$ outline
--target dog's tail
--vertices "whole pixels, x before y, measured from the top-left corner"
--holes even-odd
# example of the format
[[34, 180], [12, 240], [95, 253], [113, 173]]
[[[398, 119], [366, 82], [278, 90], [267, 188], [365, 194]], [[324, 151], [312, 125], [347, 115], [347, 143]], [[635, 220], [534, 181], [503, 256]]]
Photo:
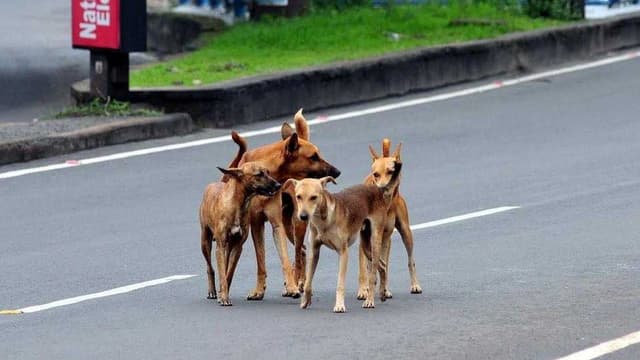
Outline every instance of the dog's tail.
[[246, 152], [248, 147], [245, 139], [239, 135], [236, 131], [232, 131], [231, 134], [232, 139], [238, 146], [238, 151], [235, 157], [231, 162], [228, 167], [237, 167], [242, 157]]
[[[243, 156], [246, 152], [248, 147], [246, 140], [242, 137], [235, 131], [231, 131], [231, 137], [234, 142], [238, 145], [238, 150], [234, 159], [229, 164], [228, 168], [237, 168]], [[229, 180], [229, 175], [224, 174], [220, 181], [225, 182]]]

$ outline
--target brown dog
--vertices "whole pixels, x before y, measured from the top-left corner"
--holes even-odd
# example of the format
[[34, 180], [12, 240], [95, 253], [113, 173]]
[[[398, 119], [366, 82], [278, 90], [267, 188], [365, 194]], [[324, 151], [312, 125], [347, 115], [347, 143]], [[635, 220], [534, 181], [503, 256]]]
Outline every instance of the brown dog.
[[[304, 293], [300, 307], [305, 308], [311, 304], [313, 278], [318, 262], [320, 248], [323, 244], [339, 253], [339, 269], [334, 312], [345, 312], [344, 297], [344, 287], [348, 258], [348, 247], [355, 242], [357, 235], [361, 233], [361, 242], [365, 243], [364, 247], [373, 264], [379, 264], [383, 229], [388, 209], [391, 203], [393, 192], [397, 184], [401, 168], [401, 161], [395, 161], [393, 175], [386, 186], [380, 187], [371, 184], [357, 185], [334, 194], [329, 193], [325, 188], [328, 181], [336, 182], [331, 176], [320, 179], [288, 180], [283, 187], [283, 191], [290, 192], [295, 196], [297, 217], [302, 221], [308, 221], [311, 234], [311, 254], [304, 286]], [[368, 292], [363, 308], [375, 308], [373, 292]], [[372, 290], [375, 286], [376, 274], [376, 267], [370, 267], [369, 286]], [[381, 281], [380, 297], [383, 302], [386, 298], [383, 285]]]
[[248, 209], [252, 198], [257, 195], [272, 196], [278, 192], [281, 186], [277, 181], [270, 176], [267, 168], [256, 162], [248, 162], [237, 168], [222, 169], [218, 168], [227, 178], [226, 182], [211, 183], [206, 187], [200, 209], [201, 241], [201, 249], [206, 262], [208, 279], [208, 299], [216, 299], [215, 275], [211, 263], [212, 240], [216, 242], [216, 256], [220, 288], [219, 304], [226, 306], [231, 306], [228, 294], [236, 266], [242, 251], [242, 246], [248, 237], [249, 217]]
[[[392, 203], [388, 211], [383, 233], [380, 263], [379, 268], [381, 283], [385, 283], [385, 296], [390, 299], [393, 295], [388, 289], [388, 272], [391, 237], [395, 227], [400, 234], [408, 255], [408, 267], [411, 283], [410, 292], [414, 294], [422, 294], [422, 289], [417, 279], [413, 251], [413, 237], [411, 232], [407, 206], [405, 200], [399, 191], [399, 183], [394, 189]], [[364, 180], [364, 184], [373, 184], [381, 188], [388, 185], [394, 173], [394, 164], [400, 160], [401, 142], [397, 147], [394, 153], [390, 155], [391, 141], [385, 138], [382, 142], [382, 156], [379, 156], [370, 145], [369, 148], [373, 161], [370, 174]], [[361, 242], [359, 257], [359, 288], [357, 296], [359, 300], [365, 300], [368, 291], [367, 270], [368, 262]]]
[[[285, 281], [285, 288], [282, 295], [297, 298], [301, 293], [296, 279], [305, 277], [302, 271], [294, 273], [289, 258], [287, 248], [287, 239], [300, 239], [296, 243], [296, 268], [304, 268], [299, 264], [304, 264], [304, 256], [302, 244], [306, 227], [304, 223], [296, 223], [291, 217], [292, 199], [277, 195], [273, 197], [266, 197], [258, 196], [253, 199], [250, 206], [250, 217], [251, 233], [255, 246], [257, 266], [257, 280], [255, 289], [249, 293], [247, 300], [259, 300], [263, 298], [266, 287], [266, 277], [264, 235], [264, 224], [267, 220], [272, 226], [274, 239], [280, 260]], [[317, 147], [309, 141], [309, 127], [300, 110], [294, 116], [295, 132], [287, 123], [283, 124], [281, 131], [282, 140], [274, 143], [262, 146], [246, 152], [241, 158], [238, 165], [253, 161], [260, 161], [270, 172], [272, 177], [282, 183], [289, 179], [318, 178], [326, 176], [339, 177], [340, 171], [323, 159]], [[244, 146], [234, 138], [240, 147]]]

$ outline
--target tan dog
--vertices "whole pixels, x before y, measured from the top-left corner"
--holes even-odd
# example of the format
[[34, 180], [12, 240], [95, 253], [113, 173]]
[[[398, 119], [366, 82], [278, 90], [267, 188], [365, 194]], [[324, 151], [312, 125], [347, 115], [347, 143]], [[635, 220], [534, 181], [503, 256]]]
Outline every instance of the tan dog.
[[211, 183], [206, 187], [200, 209], [201, 241], [201, 249], [206, 262], [208, 279], [208, 299], [217, 299], [214, 271], [211, 264], [212, 241], [216, 241], [216, 256], [220, 290], [219, 304], [230, 307], [229, 290], [235, 269], [242, 251], [242, 246], [248, 237], [249, 217], [249, 207], [251, 199], [256, 195], [273, 196], [279, 191], [281, 184], [271, 177], [267, 168], [257, 162], [246, 162], [238, 168], [219, 169], [226, 178], [226, 182]]
[[[301, 303], [301, 309], [311, 305], [313, 277], [318, 263], [320, 246], [324, 245], [336, 251], [340, 256], [338, 279], [334, 312], [345, 312], [344, 297], [344, 287], [348, 258], [348, 248], [356, 239], [357, 235], [361, 233], [361, 241], [365, 243], [365, 249], [373, 264], [379, 264], [382, 234], [388, 209], [391, 203], [393, 191], [397, 184], [402, 164], [398, 160], [394, 165], [394, 174], [390, 182], [384, 187], [380, 188], [375, 185], [357, 185], [334, 194], [329, 193], [325, 188], [328, 181], [336, 182], [331, 176], [320, 179], [288, 180], [283, 187], [283, 191], [291, 192], [295, 195], [297, 216], [302, 221], [308, 221], [311, 235], [311, 254], [304, 286], [304, 293]], [[363, 308], [375, 308], [373, 292], [368, 292]], [[369, 285], [372, 290], [375, 286], [376, 269], [372, 266], [369, 275]], [[381, 283], [380, 292], [381, 301], [385, 300], [384, 288]]]
[[[382, 239], [381, 258], [379, 268], [381, 283], [385, 283], [385, 296], [390, 299], [393, 295], [388, 289], [388, 272], [391, 238], [394, 228], [396, 228], [400, 234], [408, 255], [408, 267], [411, 284], [410, 291], [413, 295], [422, 293], [422, 289], [417, 279], [413, 251], [413, 238], [411, 230], [406, 202], [399, 191], [399, 184], [394, 188], [392, 203], [388, 211]], [[382, 139], [382, 156], [379, 156], [370, 145], [369, 148], [373, 161], [370, 174], [364, 180], [364, 184], [374, 184], [381, 188], [388, 185], [394, 173], [394, 164], [400, 160], [401, 142], [397, 147], [394, 153], [390, 155], [391, 143], [389, 139]], [[359, 281], [358, 300], [366, 299], [368, 289], [367, 272], [368, 262], [361, 242], [359, 257]]]
[[[266, 277], [264, 235], [264, 224], [267, 220], [272, 226], [274, 239], [280, 260], [285, 281], [285, 288], [282, 295], [296, 298], [300, 296], [300, 291], [297, 279], [304, 277], [303, 270], [294, 273], [289, 258], [287, 248], [287, 240], [300, 239], [296, 241], [296, 269], [304, 269], [304, 254], [302, 244], [306, 227], [304, 223], [296, 223], [292, 218], [292, 199], [278, 195], [273, 197], [265, 197], [259, 196], [253, 199], [250, 206], [250, 217], [251, 233], [255, 246], [257, 266], [257, 280], [255, 289], [249, 293], [247, 300], [259, 300], [263, 298], [266, 287]], [[340, 171], [323, 159], [317, 147], [309, 141], [309, 127], [300, 109], [294, 117], [295, 127], [295, 132], [287, 123], [283, 124], [281, 131], [282, 140], [274, 143], [262, 146], [244, 153], [238, 164], [254, 161], [260, 161], [269, 171], [276, 180], [282, 183], [289, 179], [318, 178], [326, 176], [339, 177]], [[244, 140], [233, 138], [240, 147], [244, 145], [237, 140]]]

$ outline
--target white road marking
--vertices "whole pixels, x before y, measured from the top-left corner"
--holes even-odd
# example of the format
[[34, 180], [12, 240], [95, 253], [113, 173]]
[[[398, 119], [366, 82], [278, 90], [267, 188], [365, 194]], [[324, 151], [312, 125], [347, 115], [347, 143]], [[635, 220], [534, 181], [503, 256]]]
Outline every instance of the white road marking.
[[[322, 116], [308, 122], [312, 126], [364, 116], [409, 107], [430, 103], [481, 93], [545, 78], [599, 67], [640, 57], [640, 51], [634, 51], [600, 60], [582, 64], [534, 74], [513, 79], [498, 81], [489, 84], [441, 94], [405, 101], [329, 116]], [[0, 179], [4, 179], [67, 168], [116, 160], [193, 147], [228, 141], [232, 139], [228, 135], [175, 144], [130, 151], [58, 164], [17, 170], [0, 173]], [[240, 135], [247, 138], [268, 134], [280, 133], [280, 125], [263, 129], [245, 132]]]
[[[0, 315], [13, 315], [43, 311], [58, 307], [70, 305], [90, 300], [127, 293], [144, 288], [164, 284], [173, 281], [191, 278], [198, 275], [174, 275], [167, 277], [148, 281], [129, 285], [100, 292], [56, 301], [45, 304], [26, 307], [20, 309], [0, 310]], [[409, 228], [413, 230], [418, 230], [447, 224], [503, 212], [521, 208], [518, 206], [503, 206], [465, 214], [428, 222], [413, 225]]]
[[173, 281], [187, 279], [198, 275], [174, 275], [167, 277], [148, 281], [129, 285], [91, 294], [60, 300], [45, 304], [27, 307], [15, 310], [4, 310], [0, 311], [0, 314], [13, 314], [32, 313], [47, 310], [58, 307], [70, 305], [94, 299], [123, 294], [144, 288], [164, 284]]
[[451, 217], [443, 219], [412, 225], [410, 226], [411, 230], [418, 230], [447, 224], [466, 220], [470, 219], [494, 214], [508, 211], [521, 208], [519, 206], [503, 206], [470, 213]]
[[640, 331], [638, 331], [600, 344], [558, 359], [556, 360], [591, 360], [617, 351], [632, 345], [640, 343]]

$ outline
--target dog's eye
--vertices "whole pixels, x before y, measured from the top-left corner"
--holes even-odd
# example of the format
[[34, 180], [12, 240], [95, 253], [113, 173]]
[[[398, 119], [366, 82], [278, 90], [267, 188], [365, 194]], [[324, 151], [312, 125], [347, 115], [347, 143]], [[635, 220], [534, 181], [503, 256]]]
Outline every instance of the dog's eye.
[[320, 158], [318, 154], [316, 152], [314, 155], [310, 157], [310, 160], [315, 162], [316, 161], [320, 161]]
[[302, 200], [302, 196], [301, 195], [297, 195], [296, 197], [298, 200]]
[[313, 195], [315, 196], [311, 196], [310, 199], [312, 201], [313, 201], [317, 200], [317, 196]]
[[380, 174], [376, 172], [376, 173], [373, 174], [374, 178], [379, 178], [380, 176]]
[[392, 170], [388, 170], [387, 173], [389, 175], [393, 174], [393, 171]]

